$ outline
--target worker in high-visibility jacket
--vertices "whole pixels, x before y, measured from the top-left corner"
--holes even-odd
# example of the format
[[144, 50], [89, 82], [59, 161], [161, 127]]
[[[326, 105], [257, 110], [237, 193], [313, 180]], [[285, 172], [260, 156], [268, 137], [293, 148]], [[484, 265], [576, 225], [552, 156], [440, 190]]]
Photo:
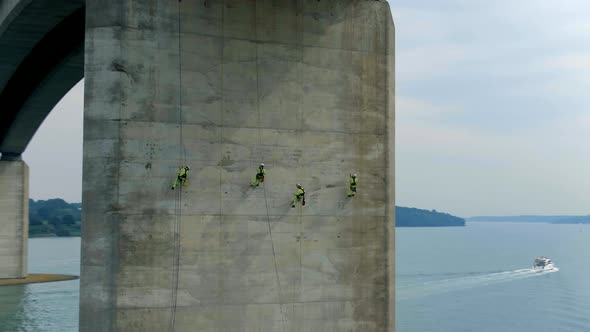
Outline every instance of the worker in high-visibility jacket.
[[259, 186], [260, 183], [265, 181], [264, 180], [265, 174], [264, 163], [261, 163], [257, 171], [255, 178], [252, 182], [252, 186]]
[[350, 184], [349, 188], [348, 197], [350, 197], [355, 196], [355, 195], [357, 191], [357, 185], [358, 181], [357, 174], [350, 174], [349, 179]]
[[188, 165], [183, 167], [179, 169], [177, 178], [173, 184], [173, 185], [170, 190], [174, 190], [178, 185], [182, 183], [185, 186], [187, 186], [187, 178], [189, 174], [190, 168]]
[[305, 193], [304, 189], [301, 184], [296, 184], [297, 188], [298, 188], [295, 194], [294, 195], [295, 197], [292, 203], [291, 207], [294, 209], [297, 203], [297, 202], [301, 201], [303, 206], [305, 205]]

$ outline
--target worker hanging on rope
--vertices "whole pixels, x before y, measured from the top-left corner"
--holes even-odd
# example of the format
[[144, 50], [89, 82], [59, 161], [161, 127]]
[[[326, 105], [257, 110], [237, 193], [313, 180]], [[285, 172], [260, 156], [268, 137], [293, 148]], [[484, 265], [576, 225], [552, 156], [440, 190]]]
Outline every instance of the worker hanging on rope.
[[251, 184], [254, 188], [255, 186], [257, 187], [262, 182], [264, 182], [265, 173], [264, 164], [265, 163], [261, 163], [257, 171], [255, 178], [252, 182]]
[[178, 185], [183, 184], [183, 186], [187, 186], [188, 185], [187, 178], [189, 174], [190, 168], [189, 166], [184, 166], [179, 169], [177, 178], [170, 190], [174, 190]]
[[348, 197], [356, 196], [355, 195], [357, 191], [357, 183], [358, 181], [357, 174], [350, 174], [349, 179], [350, 185], [348, 195]]
[[297, 203], [297, 202], [301, 201], [303, 207], [305, 204], [305, 193], [304, 189], [301, 184], [296, 184], [297, 188], [298, 188], [295, 194], [294, 193], [295, 198], [293, 200], [291, 207], [294, 209]]

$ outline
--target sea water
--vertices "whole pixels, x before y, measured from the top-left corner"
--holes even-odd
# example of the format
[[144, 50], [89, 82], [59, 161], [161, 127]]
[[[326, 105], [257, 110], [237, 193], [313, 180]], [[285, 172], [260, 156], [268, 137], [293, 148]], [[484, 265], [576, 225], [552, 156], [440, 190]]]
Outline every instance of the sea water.
[[[79, 293], [79, 280], [12, 286], [6, 286], [0, 287], [0, 332], [69, 332], [78, 331]], [[80, 238], [37, 238], [29, 240], [29, 246], [28, 267], [29, 273], [47, 273], [79, 275], [80, 267]]]
[[[396, 324], [398, 332], [468, 332], [555, 332], [590, 332], [590, 226], [513, 223], [468, 223], [466, 227], [436, 228], [396, 228]], [[70, 332], [78, 329], [79, 280], [51, 283], [0, 287], [0, 331]], [[48, 273], [79, 274], [80, 238], [75, 238], [29, 239], [29, 272], [34, 273]], [[543, 255], [551, 258], [560, 270], [552, 273], [537, 273], [530, 269], [534, 258]]]
[[[590, 331], [590, 227], [578, 225], [558, 225], [535, 223], [468, 223], [466, 227], [454, 228], [396, 228], [396, 326], [398, 332], [456, 332], [460, 331], [503, 332], [585, 332]], [[548, 256], [560, 270], [553, 272], [538, 272], [530, 269], [535, 256]]]

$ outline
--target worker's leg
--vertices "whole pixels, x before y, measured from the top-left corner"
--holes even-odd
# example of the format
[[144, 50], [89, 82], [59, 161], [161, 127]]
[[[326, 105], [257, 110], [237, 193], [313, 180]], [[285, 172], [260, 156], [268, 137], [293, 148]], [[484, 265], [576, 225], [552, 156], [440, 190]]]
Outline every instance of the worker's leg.
[[178, 186], [180, 182], [180, 178], [178, 176], [173, 184], [172, 188], [170, 189], [174, 190], [176, 186]]
[[296, 196], [293, 200], [293, 203], [292, 201], [291, 207], [294, 208], [296, 204], [299, 200], [298, 196], [297, 198]]
[[251, 183], [252, 186], [259, 186], [260, 182], [260, 178], [256, 177]]

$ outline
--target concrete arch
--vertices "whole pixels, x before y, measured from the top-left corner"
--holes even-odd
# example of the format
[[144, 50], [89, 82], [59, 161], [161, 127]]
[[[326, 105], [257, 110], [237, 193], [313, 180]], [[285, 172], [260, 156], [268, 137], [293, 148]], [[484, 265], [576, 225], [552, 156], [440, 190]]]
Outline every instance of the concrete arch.
[[0, 68], [0, 132], [0, 151], [3, 160], [18, 159], [45, 118], [55, 105], [84, 76], [84, 46], [85, 0], [60, 0], [56, 1], [36, 0], [6, 0], [0, 2]]
[[85, 0], [0, 0], [0, 188], [5, 189], [0, 192], [0, 221], [3, 231], [0, 237], [0, 278], [23, 278], [27, 276], [28, 201], [28, 167], [21, 159], [21, 155], [45, 118], [57, 103], [84, 75], [85, 4]]

